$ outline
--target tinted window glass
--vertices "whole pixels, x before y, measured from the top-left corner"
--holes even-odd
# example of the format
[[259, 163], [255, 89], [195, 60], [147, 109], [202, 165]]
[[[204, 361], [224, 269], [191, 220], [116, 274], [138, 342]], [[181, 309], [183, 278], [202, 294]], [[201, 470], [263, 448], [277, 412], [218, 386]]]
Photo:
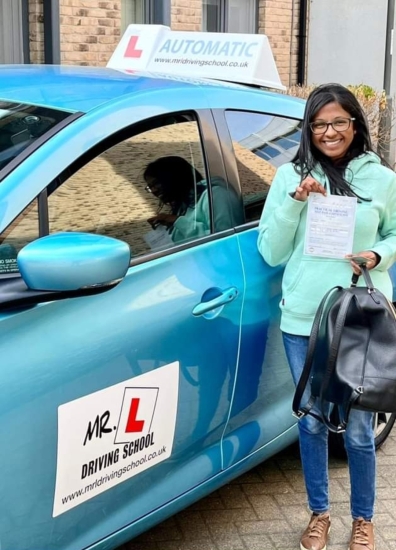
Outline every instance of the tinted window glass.
[[9, 273], [17, 273], [18, 269], [16, 260], [17, 254], [24, 245], [38, 238], [39, 234], [39, 226], [37, 200], [35, 199], [8, 227], [0, 236], [0, 274]]
[[237, 163], [245, 210], [245, 218], [247, 222], [259, 220], [266, 197], [277, 167], [291, 160], [297, 151], [301, 136], [301, 122], [297, 120], [271, 115], [239, 111], [226, 111], [226, 119], [232, 140]]
[[256, 14], [257, 0], [203, 0], [202, 7], [202, 29], [211, 32], [251, 33], [256, 33]]
[[47, 108], [24, 104], [0, 101], [0, 170], [5, 166], [27, 147], [36, 140], [50, 130], [57, 124], [69, 116], [70, 113]]
[[56, 189], [50, 186], [48, 199], [50, 232], [69, 231], [79, 231], [102, 234], [123, 240], [130, 245], [132, 257], [167, 248], [196, 239], [210, 233], [209, 199], [203, 155], [197, 122], [186, 118], [185, 121], [159, 126], [133, 136], [115, 145], [92, 160]]
[[203, 20], [203, 30], [210, 32], [222, 32], [221, 17], [221, 0], [203, 0], [202, 12]]

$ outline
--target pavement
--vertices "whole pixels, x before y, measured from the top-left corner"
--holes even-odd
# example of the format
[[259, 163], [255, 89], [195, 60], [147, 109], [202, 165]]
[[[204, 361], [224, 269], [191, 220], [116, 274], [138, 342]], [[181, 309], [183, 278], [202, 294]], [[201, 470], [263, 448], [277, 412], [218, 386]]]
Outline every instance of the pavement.
[[[116, 550], [299, 550], [299, 535], [305, 527], [309, 518], [297, 443], [215, 492], [130, 542]], [[376, 550], [396, 550], [396, 426], [383, 446], [377, 453], [377, 499], [375, 520], [376, 538]], [[340, 459], [330, 458], [330, 482], [332, 526], [328, 550], [347, 550], [351, 525], [349, 510], [349, 479], [346, 461]]]

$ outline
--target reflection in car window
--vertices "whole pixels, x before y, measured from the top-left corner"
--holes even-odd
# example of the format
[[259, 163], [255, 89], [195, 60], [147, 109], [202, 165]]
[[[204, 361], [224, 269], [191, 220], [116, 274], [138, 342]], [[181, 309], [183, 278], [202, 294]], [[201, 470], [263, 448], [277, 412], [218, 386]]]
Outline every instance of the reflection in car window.
[[277, 168], [292, 159], [297, 151], [301, 136], [301, 121], [272, 115], [240, 111], [226, 111], [225, 115], [232, 140], [237, 163], [244, 204], [246, 222], [255, 221], [259, 219], [271, 183]]
[[17, 255], [21, 248], [30, 242], [38, 238], [39, 234], [39, 223], [37, 203], [36, 198], [3, 232], [0, 236], [0, 274], [18, 273], [17, 260], [16, 262]]
[[155, 127], [121, 141], [89, 162], [55, 190], [50, 185], [48, 203], [50, 232], [69, 231], [83, 231], [111, 236], [126, 241], [130, 246], [133, 258], [154, 251], [169, 248], [181, 243], [190, 241], [211, 232], [207, 183], [199, 130], [197, 122], [186, 116], [170, 123], [169, 118], [161, 125], [156, 121]]
[[69, 113], [53, 109], [30, 105], [11, 102], [0, 101], [0, 170], [10, 162], [27, 147], [36, 140], [50, 130], [57, 124], [69, 116]]

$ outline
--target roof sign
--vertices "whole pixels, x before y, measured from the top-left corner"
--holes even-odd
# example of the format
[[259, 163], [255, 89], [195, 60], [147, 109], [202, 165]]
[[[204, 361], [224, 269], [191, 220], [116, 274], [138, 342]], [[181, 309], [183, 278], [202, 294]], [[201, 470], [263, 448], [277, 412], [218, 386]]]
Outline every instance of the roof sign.
[[129, 25], [106, 66], [117, 70], [134, 71], [139, 70], [183, 76], [190, 76], [222, 80], [285, 90], [281, 82], [267, 36], [259, 34], [219, 33], [174, 31], [168, 27], [160, 25]]

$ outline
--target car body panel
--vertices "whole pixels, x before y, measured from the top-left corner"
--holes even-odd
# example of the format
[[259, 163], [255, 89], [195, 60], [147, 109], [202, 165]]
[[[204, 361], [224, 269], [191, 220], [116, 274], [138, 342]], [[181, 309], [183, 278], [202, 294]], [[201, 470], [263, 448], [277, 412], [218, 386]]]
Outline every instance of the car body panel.
[[[149, 93], [154, 90], [172, 88], [183, 88], [183, 82], [176, 83], [169, 79], [152, 78], [123, 73], [112, 69], [71, 66], [57, 66], [23, 65], [16, 67], [12, 65], [1, 66], [0, 79], [1, 99], [30, 103], [56, 108], [72, 112], [88, 112], [103, 104], [110, 102], [125, 95]], [[184, 84], [185, 88], [190, 88], [192, 84]]]
[[[1, 349], [7, 359], [3, 372], [9, 394], [2, 401], [1, 430], [8, 443], [0, 452], [0, 461], [4, 475], [2, 491], [8, 495], [7, 508], [0, 516], [3, 549], [32, 550], [32, 540], [36, 548], [56, 550], [83, 548], [138, 519], [156, 508], [158, 502], [168, 502], [221, 471], [221, 437], [228, 417], [230, 397], [235, 376], [239, 338], [239, 327], [244, 291], [243, 267], [234, 264], [238, 254], [236, 240], [229, 238], [175, 253], [171, 262], [162, 259], [130, 268], [126, 277], [116, 288], [98, 296], [48, 303], [16, 313], [1, 314]], [[47, 443], [57, 441], [57, 408], [61, 405], [173, 362], [180, 361], [179, 397], [175, 436], [171, 458], [52, 519], [56, 465], [56, 446]], [[235, 286], [240, 294], [213, 318], [195, 317], [191, 312], [207, 290], [213, 287], [226, 288]]]
[[287, 109], [299, 104], [304, 105], [301, 100], [235, 84], [189, 77], [178, 77], [161, 74], [139, 72], [127, 73], [108, 68], [68, 66], [22, 65], [17, 67], [13, 65], [2, 65], [0, 72], [0, 99], [31, 103], [73, 112], [88, 112], [102, 105], [116, 101], [124, 96], [143, 95], [153, 92], [170, 90], [179, 94], [173, 96], [173, 108], [177, 111], [177, 104], [184, 94], [188, 94], [190, 107], [198, 105], [203, 89], [210, 100], [212, 107], [230, 107], [246, 109], [246, 97], [254, 102], [249, 108], [262, 110], [264, 98], [266, 107], [283, 103]]
[[238, 370], [230, 416], [224, 436], [223, 447], [224, 467], [230, 467], [291, 428], [295, 423], [295, 419], [290, 413], [290, 398], [294, 390], [294, 386], [286, 359], [279, 325], [280, 321], [279, 304], [281, 293], [282, 268], [271, 268], [263, 263], [257, 252], [257, 229], [251, 229], [238, 234], [237, 238], [241, 252], [246, 282], [246, 288], [241, 329], [241, 343], [239, 355]]

